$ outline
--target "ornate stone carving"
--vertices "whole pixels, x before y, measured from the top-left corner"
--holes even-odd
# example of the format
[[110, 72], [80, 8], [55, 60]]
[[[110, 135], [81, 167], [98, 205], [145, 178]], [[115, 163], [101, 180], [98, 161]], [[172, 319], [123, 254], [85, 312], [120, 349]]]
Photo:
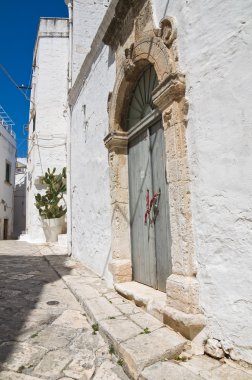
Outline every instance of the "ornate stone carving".
[[181, 73], [176, 72], [169, 75], [157, 86], [153, 92], [153, 103], [162, 111], [172, 104], [173, 101], [181, 99], [185, 94], [185, 75]]
[[126, 80], [130, 80], [131, 76], [133, 73], [135, 69], [135, 65], [133, 61], [133, 55], [134, 45], [133, 43], [130, 47], [130, 48], [125, 49], [125, 59], [123, 63], [125, 78], [126, 76]]
[[170, 122], [172, 115], [172, 111], [171, 107], [168, 111], [164, 112], [163, 119], [165, 125], [168, 129], [170, 126]]
[[119, 131], [115, 132], [110, 132], [104, 139], [104, 143], [106, 147], [109, 151], [110, 152], [114, 150], [120, 150], [124, 151], [125, 150], [127, 151], [128, 144], [128, 140], [127, 133], [123, 132], [117, 132]]
[[174, 19], [171, 17], [164, 17], [160, 22], [160, 29], [156, 29], [155, 32], [156, 36], [162, 38], [162, 39], [164, 43], [168, 48], [171, 46], [177, 35], [176, 30]]

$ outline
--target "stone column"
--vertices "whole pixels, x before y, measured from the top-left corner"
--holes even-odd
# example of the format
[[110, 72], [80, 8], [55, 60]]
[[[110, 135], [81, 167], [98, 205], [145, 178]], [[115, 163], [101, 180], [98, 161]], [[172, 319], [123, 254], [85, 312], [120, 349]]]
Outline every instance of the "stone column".
[[112, 132], [105, 139], [105, 144], [108, 149], [109, 153], [110, 179], [110, 187], [112, 211], [112, 218], [111, 222], [112, 236], [111, 248], [112, 252], [112, 260], [109, 264], [109, 268], [113, 276], [115, 283], [131, 281], [132, 279], [132, 264], [131, 259], [130, 236], [129, 207], [128, 180], [128, 141], [126, 133], [120, 132]]

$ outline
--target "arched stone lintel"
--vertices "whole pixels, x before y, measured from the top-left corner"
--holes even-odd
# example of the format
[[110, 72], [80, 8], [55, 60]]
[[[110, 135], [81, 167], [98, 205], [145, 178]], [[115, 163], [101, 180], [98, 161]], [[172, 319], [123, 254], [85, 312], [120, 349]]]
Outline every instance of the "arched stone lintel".
[[118, 71], [116, 81], [113, 92], [110, 99], [109, 108], [109, 124], [110, 132], [124, 129], [124, 121], [126, 116], [125, 111], [127, 109], [135, 83], [145, 67], [150, 64], [153, 65], [159, 81], [159, 89], [163, 82], [166, 86], [165, 79], [168, 78], [172, 73], [172, 67], [170, 63], [171, 59], [170, 60], [169, 52], [161, 37], [147, 37], [142, 39], [134, 44], [132, 44], [130, 48], [125, 50], [125, 59], [122, 63], [120, 68]]

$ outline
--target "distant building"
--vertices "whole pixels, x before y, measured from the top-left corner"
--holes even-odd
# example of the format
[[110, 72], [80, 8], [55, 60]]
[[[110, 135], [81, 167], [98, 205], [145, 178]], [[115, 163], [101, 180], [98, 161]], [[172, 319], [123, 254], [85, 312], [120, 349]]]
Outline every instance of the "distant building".
[[29, 135], [27, 171], [27, 208], [26, 235], [23, 239], [33, 242], [45, 242], [45, 237], [38, 211], [35, 206], [35, 194], [44, 189], [41, 183], [41, 178], [48, 169], [56, 168], [60, 172], [66, 165], [66, 135], [68, 120], [68, 106], [67, 102], [68, 82], [68, 19], [59, 19], [41, 18], [40, 21], [33, 59], [33, 69], [31, 101], [30, 112]]
[[14, 201], [14, 218], [13, 237], [17, 239], [21, 234], [25, 232], [26, 224], [26, 176], [27, 162], [27, 158], [17, 158], [16, 163], [15, 178]]
[[15, 168], [16, 146], [16, 141], [15, 134], [12, 129], [12, 127], [14, 124], [2, 107], [0, 105], [0, 240], [6, 240], [12, 238], [13, 234], [13, 212], [14, 204], [13, 199], [15, 179]]

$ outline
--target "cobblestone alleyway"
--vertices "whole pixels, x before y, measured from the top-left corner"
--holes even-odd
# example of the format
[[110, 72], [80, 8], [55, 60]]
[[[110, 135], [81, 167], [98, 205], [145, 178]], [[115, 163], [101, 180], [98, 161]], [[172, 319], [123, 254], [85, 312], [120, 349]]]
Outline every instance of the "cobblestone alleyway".
[[[0, 241], [0, 380], [65, 380], [69, 379], [82, 380], [126, 380], [130, 378], [138, 380], [252, 380], [252, 371], [226, 359], [218, 361], [206, 356], [191, 356], [185, 351], [190, 346], [190, 342], [138, 307], [134, 303], [123, 298], [113, 289], [107, 288], [103, 280], [80, 263], [66, 255], [66, 249], [55, 246], [41, 246], [15, 241]], [[181, 360], [181, 354], [186, 360]]]
[[70, 291], [48, 263], [45, 257], [41, 256], [40, 247], [14, 241], [0, 242], [0, 375], [0, 380], [11, 380], [60, 379], [90, 379], [93, 375], [93, 379], [128, 379], [119, 364], [112, 362], [112, 357], [109, 353], [109, 347], [102, 338], [99, 332], [95, 332], [88, 322], [84, 311]]

